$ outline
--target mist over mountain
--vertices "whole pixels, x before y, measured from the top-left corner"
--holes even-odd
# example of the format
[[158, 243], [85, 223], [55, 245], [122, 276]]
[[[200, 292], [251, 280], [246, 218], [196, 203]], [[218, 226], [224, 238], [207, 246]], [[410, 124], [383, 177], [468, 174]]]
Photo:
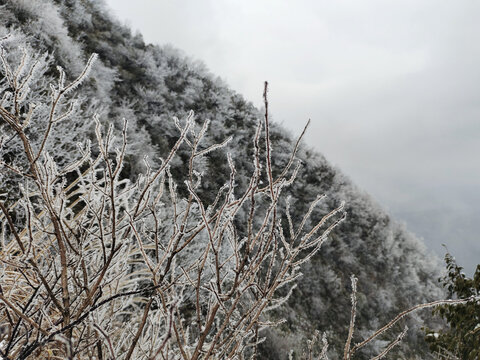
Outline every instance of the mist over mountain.
[[[173, 47], [146, 44], [140, 34], [134, 34], [110, 15], [103, 1], [77, 0], [0, 0], [0, 36], [11, 32], [21, 38], [38, 52], [52, 58], [52, 63], [61, 65], [71, 77], [78, 75], [91, 53], [98, 53], [99, 59], [92, 71], [92, 76], [81, 90], [82, 112], [63, 123], [59, 133], [49, 145], [58, 160], [67, 159], [76, 142], [94, 137], [92, 115], [97, 112], [101, 121], [120, 130], [123, 117], [129, 120], [129, 143], [127, 165], [123, 175], [132, 179], [143, 169], [142, 160], [146, 155], [155, 164], [175, 142], [177, 133], [172, 117], [184, 118], [193, 109], [199, 122], [209, 119], [211, 123], [207, 137], [212, 143], [233, 137], [226, 150], [231, 153], [239, 175], [237, 179], [239, 189], [244, 188], [251, 168], [250, 157], [247, 150], [255, 131], [255, 126], [262, 113], [202, 65]], [[412, 305], [441, 298], [442, 293], [437, 282], [439, 267], [437, 260], [428, 253], [420, 240], [393, 219], [374, 201], [307, 144], [303, 144], [297, 156], [303, 161], [297, 180], [288, 190], [291, 196], [294, 222], [298, 222], [318, 194], [326, 194], [321, 207], [313, 212], [313, 219], [318, 219], [323, 211], [336, 208], [342, 201], [346, 202], [347, 219], [336, 228], [322, 248], [302, 270], [303, 275], [288, 303], [277, 310], [276, 316], [286, 318], [287, 322], [265, 333], [266, 340], [262, 347], [262, 358], [284, 359], [292, 348], [299, 355], [314, 330], [325, 331], [331, 344], [331, 356], [336, 359], [346, 338], [350, 314], [350, 275], [358, 276], [358, 308], [355, 341], [368, 335], [401, 311]], [[405, 319], [403, 325], [396, 327], [382, 340], [375, 343], [355, 358], [367, 359], [396, 335], [406, 322], [411, 329], [406, 338], [393, 354], [401, 358], [426, 358], [426, 349], [419, 327], [429, 314], [428, 310]], [[205, 160], [202, 196], [211, 200], [213, 192], [228, 180], [229, 172], [225, 153], [219, 151]], [[271, 137], [273, 150], [273, 169], [279, 171], [288, 160], [296, 139], [280, 126], [273, 124]], [[16, 190], [0, 173], [0, 188], [13, 197]], [[185, 163], [177, 159], [172, 170], [174, 177], [185, 171]]]

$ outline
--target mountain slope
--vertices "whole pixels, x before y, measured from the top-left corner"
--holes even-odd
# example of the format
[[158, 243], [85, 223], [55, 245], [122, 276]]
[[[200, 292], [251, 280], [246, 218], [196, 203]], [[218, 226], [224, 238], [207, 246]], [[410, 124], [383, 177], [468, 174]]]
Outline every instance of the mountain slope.
[[[128, 118], [130, 123], [129, 167], [125, 171], [125, 176], [135, 177], [146, 154], [153, 161], [164, 155], [176, 139], [175, 125], [170, 121], [173, 116], [183, 117], [192, 109], [200, 121], [211, 119], [210, 141], [222, 141], [232, 135], [229, 148], [239, 172], [238, 188], [244, 187], [251, 165], [245, 153], [251, 142], [257, 119], [262, 116], [259, 111], [206, 70], [204, 66], [186, 57], [176, 49], [145, 44], [140, 35], [134, 35], [111, 17], [102, 1], [74, 0], [0, 0], [0, 35], [10, 32], [18, 33], [40, 53], [47, 52], [73, 76], [78, 74], [91, 53], [98, 52], [100, 60], [93, 71], [92, 79], [83, 91], [82, 120], [74, 118], [65, 126], [65, 132], [52, 147], [58, 148], [58, 154], [67, 154], [72, 147], [72, 138], [78, 141], [92, 137], [91, 116], [95, 110], [104, 122], [111, 122], [119, 129], [122, 117]], [[312, 216], [317, 219], [323, 210], [335, 208], [342, 201], [346, 202], [347, 220], [338, 227], [321, 250], [303, 270], [304, 275], [289, 302], [276, 315], [288, 318], [288, 322], [277, 329], [267, 331], [267, 342], [263, 346], [265, 358], [284, 358], [290, 348], [299, 354], [313, 330], [326, 331], [333, 348], [340, 350], [346, 335], [350, 314], [350, 274], [358, 276], [358, 336], [365, 336], [384, 323], [398, 312], [413, 304], [439, 298], [441, 294], [436, 283], [436, 264], [427, 255], [421, 242], [389, 217], [369, 196], [358, 189], [339, 170], [332, 167], [325, 158], [304, 145], [298, 153], [303, 162], [297, 181], [290, 190], [295, 221], [308, 209], [308, 205], [319, 194], [326, 193], [327, 197], [322, 206]], [[205, 164], [208, 180], [202, 190], [206, 199], [227, 180], [229, 173], [224, 153], [212, 153], [211, 159]], [[272, 144], [275, 150], [273, 169], [281, 169], [288, 159], [295, 140], [278, 125], [272, 128]], [[417, 332], [413, 329], [396, 354], [402, 358], [422, 357], [424, 346]], [[178, 161], [173, 170], [178, 174], [185, 170], [182, 163]], [[365, 358], [377, 349], [370, 348], [363, 354]], [[415, 318], [408, 321], [415, 329]]]

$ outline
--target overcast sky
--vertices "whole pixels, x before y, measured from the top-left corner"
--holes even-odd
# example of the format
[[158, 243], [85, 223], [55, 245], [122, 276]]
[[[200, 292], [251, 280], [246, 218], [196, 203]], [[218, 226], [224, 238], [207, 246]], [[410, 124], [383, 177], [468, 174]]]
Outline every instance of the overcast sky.
[[274, 119], [297, 133], [308, 119], [313, 119], [306, 141], [321, 152], [362, 188], [371, 194], [398, 219], [406, 221], [409, 229], [424, 239], [429, 248], [443, 256], [443, 242], [470, 274], [480, 259], [480, 95], [480, 2], [475, 0], [452, 1], [448, 0], [288, 0], [106, 0], [117, 17], [142, 33], [147, 42], [174, 45], [193, 58], [202, 60], [213, 73], [220, 76], [234, 89], [260, 106], [263, 81], [270, 81], [270, 104]]

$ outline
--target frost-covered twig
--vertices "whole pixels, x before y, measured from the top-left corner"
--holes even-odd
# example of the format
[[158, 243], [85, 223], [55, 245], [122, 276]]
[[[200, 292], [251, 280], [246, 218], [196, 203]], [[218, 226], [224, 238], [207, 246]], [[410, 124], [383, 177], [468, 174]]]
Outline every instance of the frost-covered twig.
[[[145, 174], [138, 174], [134, 182], [122, 177], [128, 142], [126, 120], [121, 129], [121, 139], [117, 142], [113, 125], [104, 130], [100, 117], [94, 116], [97, 156], [93, 158], [89, 143], [78, 146], [79, 155], [60, 167], [50, 152], [49, 142], [57, 127], [73, 120], [78, 107], [72, 95], [89, 73], [96, 56], [91, 57], [82, 73], [69, 85], [65, 85], [67, 75], [60, 67], [57, 86], [51, 86], [50, 101], [38, 105], [49, 110], [38, 141], [32, 142], [25, 131], [37, 127], [35, 107], [25, 104], [27, 88], [38, 80], [40, 66], [24, 51], [18, 67], [11, 67], [3, 47], [1, 57], [5, 76], [10, 79], [13, 95], [1, 95], [0, 118], [21, 146], [26, 168], [7, 162], [3, 165], [25, 182], [18, 198], [7, 205], [2, 201], [0, 234], [5, 244], [0, 255], [0, 279], [4, 290], [0, 299], [9, 310], [0, 313], [0, 320], [9, 330], [8, 344], [2, 356], [23, 359], [48, 356], [85, 358], [87, 354], [95, 353], [97, 357], [149, 359], [160, 357], [194, 359], [256, 356], [262, 329], [282, 323], [268, 318], [268, 312], [282, 305], [291, 295], [300, 274], [299, 267], [318, 250], [332, 229], [344, 219], [343, 204], [308, 227], [310, 211], [300, 227], [295, 231], [290, 217], [290, 242], [285, 238], [281, 218], [282, 191], [295, 180], [300, 166], [293, 168], [300, 140], [296, 143], [286, 166], [273, 179], [272, 149], [266, 84], [264, 90], [265, 116], [253, 135], [253, 171], [244, 188], [238, 186], [235, 158], [227, 152], [228, 180], [217, 191], [211, 204], [204, 201], [202, 164], [211, 151], [224, 151], [231, 138], [207, 145], [208, 120], [197, 126], [193, 111], [184, 120], [174, 119], [179, 134], [177, 141], [156, 169], [147, 164]], [[174, 178], [170, 168], [179, 151], [187, 155], [185, 178]], [[25, 222], [12, 216], [20, 207], [25, 215]], [[177, 181], [186, 185], [186, 198], [178, 190]], [[268, 188], [260, 187], [262, 178], [268, 178]], [[286, 295], [280, 296], [277, 290], [287, 286]], [[326, 343], [321, 358], [326, 358]], [[262, 139], [266, 148], [259, 147]]]
[[351, 299], [351, 314], [350, 323], [349, 327], [348, 334], [344, 350], [344, 359], [346, 360], [350, 359], [350, 347], [354, 331], [355, 325], [356, 314], [357, 302], [357, 285], [358, 279], [353, 275], [351, 275], [351, 284], [352, 288]]

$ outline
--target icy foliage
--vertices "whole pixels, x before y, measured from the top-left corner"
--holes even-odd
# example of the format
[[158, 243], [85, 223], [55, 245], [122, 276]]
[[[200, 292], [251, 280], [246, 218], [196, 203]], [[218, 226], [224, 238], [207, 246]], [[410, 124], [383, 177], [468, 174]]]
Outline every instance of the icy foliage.
[[[21, 179], [15, 184], [20, 188], [16, 203], [1, 202], [2, 239], [0, 261], [0, 302], [5, 306], [0, 315], [2, 338], [1, 356], [5, 358], [87, 358], [91, 356], [129, 359], [176, 358], [240, 358], [257, 352], [261, 330], [275, 324], [266, 317], [268, 312], [282, 305], [290, 296], [301, 265], [316, 253], [329, 234], [345, 217], [342, 204], [310, 228], [304, 227], [312, 211], [306, 214], [299, 228], [285, 238], [279, 212], [282, 190], [293, 182], [296, 172], [291, 172], [296, 149], [280, 176], [273, 178], [269, 150], [263, 159], [259, 144], [263, 132], [265, 145], [270, 150], [268, 113], [263, 124], [259, 121], [252, 146], [254, 170], [244, 193], [236, 194], [236, 168], [231, 156], [227, 154], [230, 178], [218, 191], [212, 204], [205, 202], [199, 192], [203, 178], [196, 161], [226, 147], [230, 139], [214, 145], [202, 144], [208, 128], [208, 120], [197, 128], [192, 111], [184, 120], [174, 119], [179, 137], [156, 169], [146, 164], [147, 171], [137, 176], [135, 183], [122, 176], [127, 146], [127, 121], [123, 123], [121, 140], [116, 141], [113, 124], [105, 129], [95, 115], [96, 156], [92, 155], [89, 142], [79, 143], [76, 160], [63, 165], [58, 164], [48, 151], [46, 145], [57, 124], [71, 117], [77, 104], [70, 95], [87, 79], [97, 55], [92, 55], [78, 77], [69, 83], [62, 68], [58, 67], [58, 82], [50, 85], [49, 96], [34, 99], [48, 109], [46, 120], [33, 112], [33, 103], [25, 104], [30, 83], [37, 79], [39, 62], [24, 51], [18, 65], [14, 68], [3, 47], [0, 48], [4, 79], [11, 93], [3, 98], [0, 113], [4, 126], [19, 143], [15, 160], [2, 160], [2, 168]], [[170, 170], [172, 160], [182, 146], [189, 152], [185, 182], [188, 191], [183, 199]], [[38, 141], [29, 140], [27, 129], [36, 125], [40, 123]], [[241, 210], [249, 214], [246, 225], [236, 219]], [[268, 187], [261, 186], [261, 177], [268, 177]], [[277, 290], [290, 287], [285, 295], [280, 295]], [[10, 149], [6, 143], [0, 156]], [[18, 213], [24, 215], [15, 221]]]

